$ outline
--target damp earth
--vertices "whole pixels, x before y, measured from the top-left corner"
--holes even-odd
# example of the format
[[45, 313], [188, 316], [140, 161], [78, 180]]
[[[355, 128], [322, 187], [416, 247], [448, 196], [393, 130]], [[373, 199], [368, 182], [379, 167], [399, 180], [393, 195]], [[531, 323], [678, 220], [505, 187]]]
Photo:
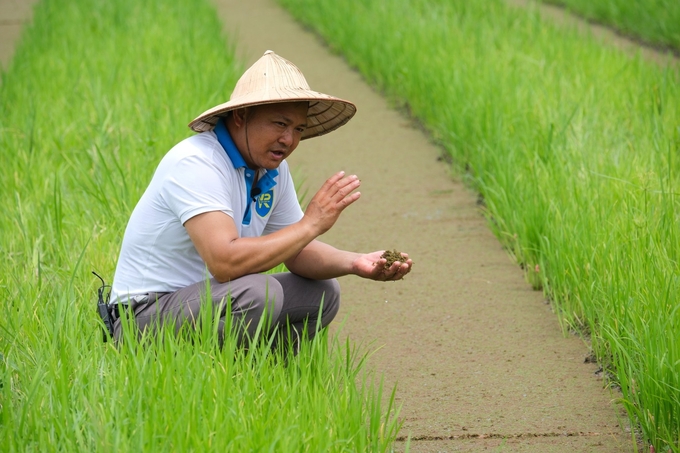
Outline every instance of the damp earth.
[[385, 269], [389, 268], [393, 263], [398, 261], [403, 263], [407, 258], [401, 253], [395, 249], [390, 251], [385, 251], [380, 257], [386, 259], [385, 266], [384, 264]]

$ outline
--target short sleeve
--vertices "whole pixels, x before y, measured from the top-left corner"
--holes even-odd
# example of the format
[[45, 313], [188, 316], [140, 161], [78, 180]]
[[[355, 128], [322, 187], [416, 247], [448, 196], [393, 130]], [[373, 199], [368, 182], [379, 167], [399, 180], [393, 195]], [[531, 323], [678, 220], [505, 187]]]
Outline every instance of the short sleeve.
[[164, 179], [160, 193], [162, 197], [169, 207], [180, 220], [182, 224], [194, 216], [211, 211], [221, 211], [233, 218], [233, 208], [231, 200], [231, 191], [230, 176], [221, 170], [203, 155], [189, 155], [177, 161]]

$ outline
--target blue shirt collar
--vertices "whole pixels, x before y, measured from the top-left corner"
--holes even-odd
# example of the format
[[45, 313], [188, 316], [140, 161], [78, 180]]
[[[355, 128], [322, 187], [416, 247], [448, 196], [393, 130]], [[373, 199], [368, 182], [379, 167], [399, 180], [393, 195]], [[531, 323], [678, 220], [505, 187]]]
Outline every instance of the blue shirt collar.
[[[220, 119], [214, 129], [216, 135], [219, 142], [225, 151], [235, 168], [248, 168], [246, 163], [233, 141], [227, 129], [223, 119]], [[275, 169], [273, 170], [266, 170], [265, 176], [270, 175], [271, 178], [278, 176], [279, 171]]]
[[[225, 151], [235, 169], [244, 168], [244, 174], [246, 186], [246, 192], [254, 202], [258, 197], [270, 191], [277, 183], [276, 178], [279, 173], [277, 169], [268, 170], [259, 178], [253, 191], [253, 184], [255, 176], [255, 171], [248, 168], [246, 163], [234, 142], [227, 129], [223, 119], [220, 119], [215, 126], [214, 131], [220, 144]], [[247, 226], [250, 222], [251, 216], [250, 201], [252, 201], [247, 199], [243, 222]]]
[[214, 129], [214, 131], [221, 146], [222, 146], [235, 168], [247, 167], [246, 163], [233, 141], [229, 133], [223, 120], [219, 119]]

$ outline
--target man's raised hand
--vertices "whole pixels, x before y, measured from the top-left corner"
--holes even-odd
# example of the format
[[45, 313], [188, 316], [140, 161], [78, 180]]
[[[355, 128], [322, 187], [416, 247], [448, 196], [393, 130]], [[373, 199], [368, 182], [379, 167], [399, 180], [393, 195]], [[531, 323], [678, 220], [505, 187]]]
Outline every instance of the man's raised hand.
[[313, 225], [320, 235], [329, 230], [337, 220], [344, 209], [360, 198], [360, 192], [355, 192], [359, 187], [361, 183], [356, 175], [345, 176], [344, 171], [340, 171], [327, 180], [313, 197], [305, 211], [305, 219]]

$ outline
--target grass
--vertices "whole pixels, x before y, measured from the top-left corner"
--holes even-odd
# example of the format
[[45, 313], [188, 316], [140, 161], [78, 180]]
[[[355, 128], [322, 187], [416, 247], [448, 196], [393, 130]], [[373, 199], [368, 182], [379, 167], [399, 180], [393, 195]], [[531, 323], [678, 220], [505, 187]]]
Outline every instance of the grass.
[[524, 268], [528, 280], [550, 298], [565, 328], [578, 331], [589, 338], [600, 363], [615, 374], [611, 385], [621, 386], [620, 401], [643, 434], [643, 439], [660, 451], [680, 452], [680, 349], [679, 268], [680, 238], [679, 223], [680, 79], [677, 68], [658, 66], [542, 20], [536, 10], [509, 8], [504, 1], [454, 2], [439, 0], [396, 0], [388, 5], [377, 0], [334, 2], [327, 0], [280, 0], [296, 16], [319, 33], [372, 83], [398, 106], [405, 107], [428, 128], [433, 138], [449, 152], [459, 173], [482, 194], [492, 229]]
[[222, 349], [216, 345], [213, 320], [207, 319], [203, 328], [182, 338], [164, 337], [139, 341], [128, 338], [120, 349], [103, 343], [95, 309], [97, 279], [90, 273], [93, 269], [110, 281], [129, 213], [145, 188], [160, 158], [172, 145], [191, 134], [186, 124], [202, 111], [227, 98], [242, 68], [225, 42], [214, 10], [205, 1], [45, 0], [39, 4], [0, 83], [0, 184], [2, 188], [0, 228], [0, 296], [3, 301], [0, 319], [0, 446], [7, 452], [44, 451], [388, 451], [400, 427], [390, 396], [363, 366], [365, 355], [350, 345], [321, 333], [314, 342], [304, 343], [299, 355], [287, 361], [264, 345], [245, 351], [228, 342]]
[[676, 52], [680, 52], [680, 2], [673, 0], [542, 0], [547, 2], [563, 6], [583, 17], [612, 26], [625, 34], [654, 45], [673, 48]]
[[[29, 345], [10, 349], [7, 360], [12, 370], [3, 393], [2, 429], [3, 451], [385, 451], [398, 426], [383, 418], [380, 405], [381, 387], [376, 388], [361, 371], [362, 359], [347, 345], [338, 344], [336, 339], [329, 340], [324, 332], [314, 342], [303, 342], [299, 355], [284, 362], [282, 355], [271, 353], [266, 346], [243, 351], [230, 337], [220, 349], [216, 340], [217, 322], [208, 319], [198, 331], [187, 332], [183, 342], [172, 335], [143, 339], [140, 343], [128, 335], [119, 349], [89, 341], [74, 342], [68, 330], [59, 328], [46, 347], [31, 349]], [[20, 356], [17, 352], [30, 354], [30, 359]]]

